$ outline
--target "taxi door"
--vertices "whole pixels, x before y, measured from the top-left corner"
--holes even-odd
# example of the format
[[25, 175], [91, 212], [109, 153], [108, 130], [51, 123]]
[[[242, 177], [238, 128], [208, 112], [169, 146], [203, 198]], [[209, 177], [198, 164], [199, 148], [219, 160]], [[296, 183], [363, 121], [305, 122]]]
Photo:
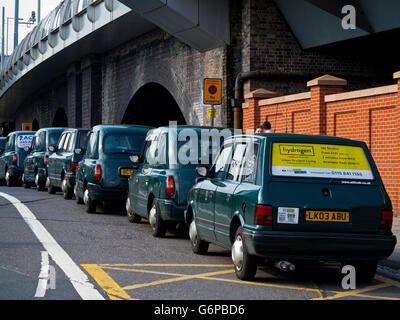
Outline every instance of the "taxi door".
[[196, 214], [196, 225], [200, 238], [207, 240], [215, 240], [215, 201], [216, 191], [218, 187], [223, 185], [231, 159], [233, 146], [232, 144], [226, 144], [221, 150], [210, 172], [209, 178], [201, 182], [201, 186], [198, 190]]

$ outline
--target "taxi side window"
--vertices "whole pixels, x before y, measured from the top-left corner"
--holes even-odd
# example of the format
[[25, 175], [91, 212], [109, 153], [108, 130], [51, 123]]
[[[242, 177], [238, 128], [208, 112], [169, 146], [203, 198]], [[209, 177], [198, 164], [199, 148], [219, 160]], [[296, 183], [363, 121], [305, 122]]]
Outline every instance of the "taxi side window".
[[69, 133], [67, 133], [66, 136], [63, 146], [63, 150], [65, 153], [68, 149], [68, 147], [70, 140], [71, 134]]
[[94, 157], [96, 153], [97, 142], [97, 138], [98, 134], [91, 132], [90, 135], [88, 142], [87, 147], [85, 154], [85, 156], [91, 158], [89, 157]]
[[228, 173], [226, 179], [229, 180], [238, 181], [240, 176], [240, 171], [241, 167], [244, 157], [246, 149], [246, 144], [244, 143], [238, 143], [240, 144], [236, 144], [234, 153], [230, 164]]
[[159, 136], [155, 136], [152, 140], [148, 141], [149, 143], [148, 147], [146, 146], [147, 147], [144, 154], [145, 159], [144, 163], [153, 165], [156, 164], [157, 156], [156, 158], [157, 154], [156, 153], [159, 140]]
[[68, 146], [67, 144], [67, 152], [72, 152], [74, 151], [75, 139], [75, 133], [70, 133], [71, 136], [70, 141]]
[[12, 135], [8, 137], [7, 142], [6, 148], [6, 152], [10, 151], [14, 151], [14, 147], [15, 135]]
[[215, 178], [224, 178], [227, 168], [229, 165], [231, 160], [232, 154], [232, 146], [231, 144], [223, 147], [216, 159], [216, 161], [212, 170], [212, 176]]
[[248, 183], [255, 184], [256, 182], [257, 168], [259, 148], [259, 144], [257, 143], [250, 143], [247, 149], [241, 174], [242, 182], [244, 183]]
[[65, 140], [66, 134], [62, 134], [62, 136], [61, 136], [57, 146], [57, 149], [60, 151], [62, 151], [63, 144]]

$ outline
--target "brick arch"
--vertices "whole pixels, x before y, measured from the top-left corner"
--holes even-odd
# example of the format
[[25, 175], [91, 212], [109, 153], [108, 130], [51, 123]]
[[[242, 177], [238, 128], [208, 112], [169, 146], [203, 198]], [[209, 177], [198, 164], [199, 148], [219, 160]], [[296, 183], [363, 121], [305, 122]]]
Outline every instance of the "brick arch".
[[147, 84], [154, 83], [161, 85], [172, 95], [179, 107], [184, 117], [187, 124], [195, 125], [199, 125], [199, 120], [192, 106], [192, 100], [185, 87], [184, 83], [180, 78], [178, 74], [168, 67], [168, 63], [157, 59], [152, 59], [151, 62], [143, 64], [138, 64], [132, 76], [129, 86], [129, 96], [118, 106], [117, 118], [118, 124], [122, 121], [126, 111], [131, 101], [140, 89]]

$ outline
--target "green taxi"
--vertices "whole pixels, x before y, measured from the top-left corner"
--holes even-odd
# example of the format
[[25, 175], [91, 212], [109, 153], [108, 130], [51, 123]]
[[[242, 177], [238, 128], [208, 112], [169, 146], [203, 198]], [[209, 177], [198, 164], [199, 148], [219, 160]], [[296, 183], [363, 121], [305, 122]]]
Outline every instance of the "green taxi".
[[6, 144], [6, 137], [0, 137], [0, 156], [4, 153]]
[[130, 157], [140, 155], [146, 135], [150, 128], [149, 127], [129, 125], [97, 125], [90, 130], [86, 139], [84, 154], [83, 159], [79, 162], [76, 174], [74, 192], [77, 203], [85, 203], [87, 213], [95, 213], [97, 204], [101, 202], [115, 201], [124, 204], [126, 200], [128, 188], [128, 179], [137, 166], [131, 162]]
[[237, 135], [224, 144], [212, 168], [198, 167], [197, 171], [201, 180], [190, 190], [185, 218], [188, 225], [193, 253], [202, 254], [207, 253], [209, 242], [230, 249], [237, 277], [241, 279], [251, 279], [255, 276], [258, 264], [264, 259], [288, 263], [294, 270], [296, 263], [312, 260], [331, 261], [354, 265], [359, 281], [371, 281], [375, 275], [378, 260], [388, 257], [395, 248], [396, 238], [391, 231], [393, 215], [391, 201], [385, 189], [374, 161], [365, 143], [336, 137], [282, 134]]
[[34, 136], [32, 144], [28, 151], [30, 152], [24, 161], [24, 172], [22, 176], [22, 183], [25, 188], [29, 188], [30, 186], [35, 185], [38, 191], [44, 191], [48, 173], [47, 168], [49, 156], [53, 153], [47, 149], [50, 145], [54, 145], [58, 140], [61, 134], [66, 128], [44, 128], [37, 131]]
[[57, 143], [49, 146], [49, 151], [53, 153], [48, 159], [47, 170], [48, 168], [47, 186], [48, 192], [53, 195], [56, 191], [60, 187], [63, 193], [64, 199], [72, 199], [75, 182], [75, 175], [78, 164], [82, 159], [86, 136], [90, 129], [67, 129], [62, 134]]
[[[151, 130], [147, 136], [141, 159], [137, 159], [140, 165], [129, 180], [129, 192], [126, 204], [127, 217], [130, 222], [137, 223], [143, 218], [148, 219], [151, 227], [153, 236], [161, 238], [165, 235], [168, 225], [175, 226], [180, 223], [184, 223], [184, 211], [187, 205], [187, 196], [189, 191], [195, 183], [197, 175], [196, 168], [201, 161], [211, 167], [213, 151], [212, 136], [217, 141], [218, 145], [214, 153], [216, 155], [223, 140], [226, 136], [232, 136], [232, 130], [218, 128], [187, 126], [179, 126], [175, 127], [162, 127]], [[207, 145], [202, 145], [202, 141], [206, 141]]]
[[33, 137], [36, 132], [30, 131], [15, 131], [8, 134], [6, 140], [6, 144], [4, 152], [0, 158], [0, 181], [6, 181], [7, 186], [11, 186], [15, 184], [20, 184], [24, 169], [24, 161], [29, 152], [28, 151], [32, 143]]

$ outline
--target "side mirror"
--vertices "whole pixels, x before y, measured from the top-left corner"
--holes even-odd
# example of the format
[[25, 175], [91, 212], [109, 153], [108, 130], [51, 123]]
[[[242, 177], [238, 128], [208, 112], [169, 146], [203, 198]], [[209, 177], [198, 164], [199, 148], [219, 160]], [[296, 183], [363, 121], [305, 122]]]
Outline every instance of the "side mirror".
[[80, 148], [78, 148], [74, 150], [75, 154], [79, 155], [83, 154], [83, 150]]
[[141, 158], [137, 155], [133, 155], [128, 158], [134, 163], [139, 163], [140, 159]]
[[50, 152], [56, 152], [57, 151], [57, 147], [55, 146], [49, 146], [48, 149]]
[[208, 176], [208, 172], [209, 172], [208, 168], [203, 166], [201, 166], [196, 168], [196, 172], [198, 176], [206, 178]]

